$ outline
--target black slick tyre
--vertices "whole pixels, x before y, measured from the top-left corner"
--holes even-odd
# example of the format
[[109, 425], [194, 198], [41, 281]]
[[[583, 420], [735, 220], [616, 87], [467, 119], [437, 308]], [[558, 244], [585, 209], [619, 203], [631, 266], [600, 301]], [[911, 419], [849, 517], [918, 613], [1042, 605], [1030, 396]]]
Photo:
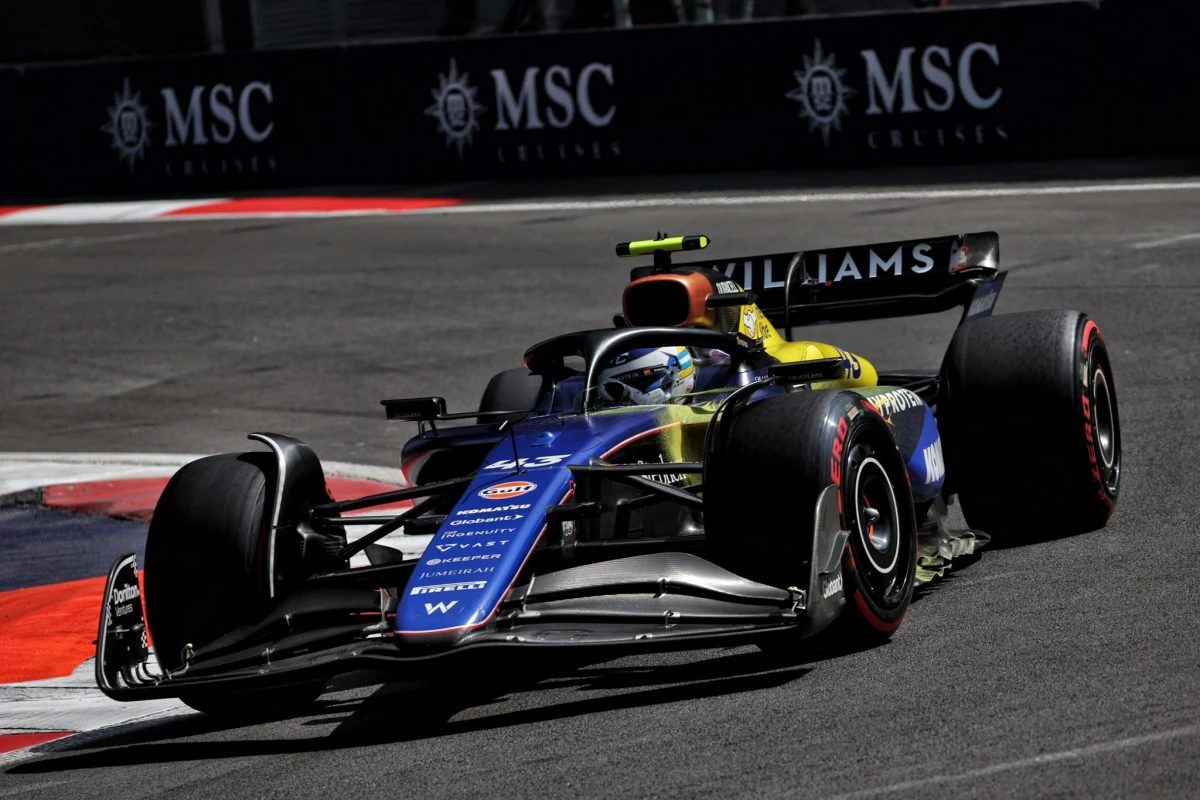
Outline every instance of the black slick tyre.
[[915, 584], [917, 544], [913, 502], [904, 463], [886, 422], [857, 394], [838, 391], [797, 392], [756, 402], [735, 419], [726, 445], [711, 460], [705, 478], [705, 527], [710, 556], [715, 562], [746, 578], [782, 588], [809, 585], [816, 507], [822, 491], [832, 484], [838, 486], [842, 529], [851, 531], [842, 559], [846, 606], [832, 629], [851, 646], [868, 646], [890, 636], [900, 625], [908, 609]]
[[[276, 469], [274, 456], [266, 452], [209, 456], [183, 466], [169, 482], [157, 504], [148, 533], [145, 564], [145, 601], [148, 626], [160, 665], [168, 671], [182, 667], [184, 647], [199, 648], [255, 618], [269, 600], [268, 567], [268, 532]], [[247, 718], [274, 717], [296, 712], [314, 700], [324, 688], [324, 681], [238, 694], [185, 696], [180, 699], [195, 709], [208, 713]]]
[[[530, 374], [528, 368], [520, 367], [503, 371], [494, 375], [490, 380], [484, 391], [479, 404], [479, 410], [488, 412], [509, 410], [520, 411], [535, 408], [543, 382], [542, 376]], [[482, 422], [496, 422], [506, 419], [515, 422], [523, 418], [525, 414], [516, 414], [505, 417], [494, 417], [478, 420]]]
[[1098, 326], [1079, 311], [1055, 310], [1002, 315], [970, 321], [958, 329], [944, 358], [938, 420], [946, 455], [948, 490], [957, 494], [967, 523], [997, 537], [1001, 544], [1090, 531], [1103, 526], [1115, 508], [1121, 477], [1121, 442], [1116, 390], [1107, 350]]

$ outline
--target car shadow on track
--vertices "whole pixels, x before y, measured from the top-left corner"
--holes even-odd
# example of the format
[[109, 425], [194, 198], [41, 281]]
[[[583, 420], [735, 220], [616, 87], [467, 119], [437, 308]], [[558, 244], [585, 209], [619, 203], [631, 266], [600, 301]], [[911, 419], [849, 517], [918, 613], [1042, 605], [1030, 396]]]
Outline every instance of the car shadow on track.
[[[436, 682], [410, 681], [384, 684], [366, 698], [322, 700], [315, 714], [309, 709], [304, 717], [273, 724], [295, 726], [292, 737], [216, 740], [240, 727], [198, 714], [112, 732], [63, 749], [62, 754], [21, 763], [6, 770], [11, 774], [42, 774], [73, 770], [316, 752], [410, 741], [497, 729], [506, 729], [601, 712], [648, 707], [782, 687], [811, 671], [796, 660], [743, 647], [694, 661], [661, 665], [630, 666], [620, 663], [580, 668], [544, 678], [510, 676], [480, 688], [478, 678], [457, 680], [451, 674]], [[564, 689], [598, 694], [581, 699], [553, 702]], [[531, 706], [521, 694], [546, 691], [550, 704]], [[311, 726], [337, 725], [327, 736], [312, 736]]]

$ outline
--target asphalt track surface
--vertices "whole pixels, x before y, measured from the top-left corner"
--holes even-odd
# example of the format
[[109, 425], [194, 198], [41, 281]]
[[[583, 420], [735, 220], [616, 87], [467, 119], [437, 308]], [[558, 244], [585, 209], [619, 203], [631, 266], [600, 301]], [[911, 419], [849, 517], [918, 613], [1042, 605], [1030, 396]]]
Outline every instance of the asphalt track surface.
[[[1200, 782], [1200, 641], [1195, 628], [1200, 570], [1194, 515], [1200, 372], [1200, 189], [1091, 191], [1125, 167], [1084, 164], [1066, 183], [1087, 189], [1070, 195], [867, 198], [821, 202], [442, 214], [325, 220], [205, 222], [0, 231], [0, 450], [198, 452], [243, 449], [247, 431], [266, 429], [301, 436], [326, 458], [394, 466], [406, 429], [383, 423], [377, 401], [388, 396], [444, 394], [454, 409], [472, 409], [490, 373], [517, 364], [526, 345], [565, 330], [604, 326], [616, 309], [629, 264], [611, 256], [613, 243], [662, 231], [709, 234], [714, 257], [992, 229], [1002, 235], [1002, 264], [1012, 270], [997, 312], [1071, 306], [1093, 314], [1109, 342], [1119, 394], [1125, 469], [1118, 513], [1101, 532], [994, 549], [921, 594], [891, 644], [862, 652], [779, 662], [750, 647], [621, 659], [530, 685], [503, 683], [488, 663], [433, 685], [344, 681], [311, 717], [232, 728], [196, 715], [78, 737], [59, 753], [0, 769], [0, 798], [269, 796], [554, 797], [1193, 797]], [[810, 334], [855, 350], [885, 367], [937, 365], [955, 321], [950, 315], [831, 328]], [[620, 192], [622, 197], [688, 192], [743, 196], [804, 186], [809, 177], [744, 177], [543, 186], [541, 199]], [[896, 174], [821, 175], [822, 184], [910, 190], [977, 188], [963, 173], [922, 173], [921, 185]], [[1049, 177], [1028, 168], [1004, 170], [1003, 179]]]

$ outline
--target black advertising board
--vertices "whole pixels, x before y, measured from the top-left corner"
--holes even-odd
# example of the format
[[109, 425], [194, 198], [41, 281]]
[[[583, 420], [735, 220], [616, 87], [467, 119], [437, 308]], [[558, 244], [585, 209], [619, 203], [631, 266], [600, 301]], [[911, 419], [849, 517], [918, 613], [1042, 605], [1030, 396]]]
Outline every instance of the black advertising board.
[[365, 47], [346, 50], [347, 75], [378, 76], [360, 96], [378, 103], [371, 140], [404, 130], [409, 149], [401, 173], [513, 175], [532, 172], [795, 167], [823, 164], [942, 162], [1074, 153], [1080, 134], [1057, 122], [1090, 106], [1090, 76], [1073, 65], [1084, 63], [1098, 12], [1091, 5], [1069, 2], [999, 9], [837, 17], [718, 26], [677, 27], [415, 44], [402, 48]]
[[1069, 156], [1156, 153], [1193, 147], [1183, 125], [1155, 124], [1168, 96], [1194, 97], [1200, 77], [1181, 64], [1200, 9], [1171, 3], [1169, 14], [1129, 0], [1109, 0], [1099, 6], [1073, 1], [711, 25], [431, 40], [375, 45], [32, 67], [0, 73], [7, 122], [1, 136], [5, 198], [215, 193], [306, 186], [394, 183], [405, 180], [683, 170], [800, 168], [819, 165], [922, 164]]
[[[336, 73], [312, 68], [309, 54], [295, 51], [271, 54], [237, 54], [166, 60], [142, 60], [28, 69], [25, 77], [26, 117], [37, 127], [29, 155], [37, 164], [32, 192], [41, 196], [103, 194], [160, 194], [164, 192], [206, 192], [294, 185], [338, 178], [338, 164], [329, 162], [330, 136], [337, 136], [337, 108], [320, 101], [336, 96]], [[336, 67], [336, 61], [324, 58], [325, 66]]]
[[25, 118], [28, 106], [24, 98], [25, 84], [19, 71], [0, 67], [0, 205], [5, 198], [19, 199], [28, 193], [27, 160], [21, 156], [28, 150], [25, 144], [25, 137], [31, 121]]

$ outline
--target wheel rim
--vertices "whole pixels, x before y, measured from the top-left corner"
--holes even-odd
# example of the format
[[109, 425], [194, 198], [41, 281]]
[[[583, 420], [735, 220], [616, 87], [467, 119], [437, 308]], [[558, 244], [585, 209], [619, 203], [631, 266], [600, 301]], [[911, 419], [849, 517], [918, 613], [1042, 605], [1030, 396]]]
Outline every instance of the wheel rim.
[[882, 575], [888, 575], [894, 571], [899, 557], [900, 545], [898, 527], [898, 510], [894, 492], [884, 466], [872, 456], [868, 456], [858, 465], [855, 481], [855, 511], [858, 533], [863, 545], [862, 549], [875, 571]]
[[1115, 466], [1117, 445], [1116, 424], [1112, 399], [1106, 376], [1103, 370], [1097, 367], [1093, 374], [1091, 384], [1093, 426], [1100, 456], [1106, 470], [1111, 470]]

